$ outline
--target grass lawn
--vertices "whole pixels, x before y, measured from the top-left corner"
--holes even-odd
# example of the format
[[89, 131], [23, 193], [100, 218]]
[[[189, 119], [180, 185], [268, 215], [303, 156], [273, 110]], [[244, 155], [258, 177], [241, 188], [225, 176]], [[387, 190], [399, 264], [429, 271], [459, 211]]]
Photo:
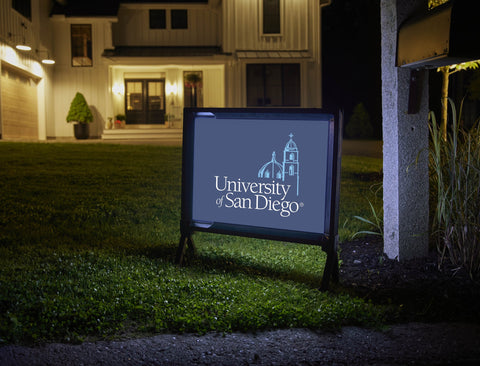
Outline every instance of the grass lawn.
[[[1, 142], [0, 150], [0, 342], [67, 341], [140, 335], [162, 332], [242, 331], [289, 327], [334, 328], [345, 324], [378, 325], [385, 319], [387, 310], [347, 295], [322, 293], [317, 290], [321, 280], [325, 257], [320, 247], [199, 233], [193, 236], [199, 252], [196, 258], [189, 258], [187, 266], [180, 268], [173, 263], [179, 238], [181, 161], [181, 149], [177, 147], [114, 145], [107, 144], [13, 143]], [[355, 232], [366, 228], [354, 215], [370, 217], [369, 199], [378, 210], [381, 200], [376, 198], [370, 186], [380, 183], [381, 159], [344, 156], [342, 163], [340, 238], [345, 241]]]

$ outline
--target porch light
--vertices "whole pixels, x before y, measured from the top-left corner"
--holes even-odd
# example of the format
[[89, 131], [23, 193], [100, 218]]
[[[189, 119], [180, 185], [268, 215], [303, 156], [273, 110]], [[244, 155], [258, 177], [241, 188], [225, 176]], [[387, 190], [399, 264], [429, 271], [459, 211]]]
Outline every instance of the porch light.
[[16, 49], [24, 51], [30, 51], [31, 49], [31, 47], [29, 45], [28, 46], [24, 40], [23, 42], [19, 43], [15, 46], [16, 48]]
[[50, 57], [49, 52], [45, 50], [36, 50], [36, 53], [39, 55], [42, 53], [46, 54], [46, 57], [42, 57], [40, 55], [41, 60], [42, 63], [44, 64], [51, 65], [55, 64], [55, 60], [54, 59]]
[[125, 91], [125, 88], [123, 84], [119, 83], [114, 83], [112, 87], [112, 92], [117, 95], [122, 96], [120, 95], [124, 95]]
[[177, 84], [175, 83], [170, 83], [166, 85], [166, 89], [167, 95], [174, 94], [172, 95], [177, 95], [178, 89]]

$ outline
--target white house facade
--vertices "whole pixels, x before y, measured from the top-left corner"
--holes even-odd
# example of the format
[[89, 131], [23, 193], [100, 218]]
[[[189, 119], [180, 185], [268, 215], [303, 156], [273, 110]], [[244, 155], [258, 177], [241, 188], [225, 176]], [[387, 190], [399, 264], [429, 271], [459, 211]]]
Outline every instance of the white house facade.
[[[151, 138], [181, 134], [184, 107], [321, 107], [321, 8], [329, 4], [329, 0], [258, 0], [132, 1], [99, 0], [94, 7], [91, 1], [70, 1], [68, 6], [49, 0], [0, 0], [0, 65], [1, 71], [0, 94], [0, 129], [2, 139], [73, 139], [73, 127], [65, 121], [69, 107], [77, 91], [84, 95], [95, 118], [90, 127], [90, 138], [129, 138], [134, 130], [137, 138]], [[29, 44], [30, 50], [16, 50], [18, 43]], [[41, 63], [45, 59], [54, 60], [54, 64]], [[114, 122], [118, 119], [125, 120], [121, 125]]]

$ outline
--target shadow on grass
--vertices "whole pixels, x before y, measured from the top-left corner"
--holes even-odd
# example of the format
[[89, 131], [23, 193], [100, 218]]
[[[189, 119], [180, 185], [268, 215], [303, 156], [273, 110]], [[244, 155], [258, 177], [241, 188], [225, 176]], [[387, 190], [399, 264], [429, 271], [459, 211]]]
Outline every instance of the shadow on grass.
[[319, 288], [320, 286], [322, 277], [316, 274], [307, 273], [303, 271], [295, 270], [288, 270], [277, 268], [265, 263], [257, 262], [241, 256], [236, 257], [226, 254], [196, 253], [187, 253], [184, 265], [192, 268], [196, 268], [200, 271], [217, 273], [219, 272], [235, 274], [240, 274], [253, 277], [262, 277], [276, 280], [297, 282], [308, 286], [312, 288]]
[[[221, 273], [238, 274], [254, 277], [262, 277], [276, 280], [297, 282], [308, 286], [312, 288], [319, 288], [321, 283], [322, 277], [321, 275], [310, 273], [296, 269], [288, 269], [277, 267], [271, 264], [265, 263], [241, 256], [235, 256], [224, 253], [210, 252], [194, 250], [187, 248], [185, 253], [184, 260], [181, 266], [199, 272], [217, 274]], [[177, 265], [176, 259], [178, 244], [170, 243], [166, 244], [129, 250], [127, 254], [132, 255], [142, 255], [152, 259], [160, 259], [173, 264]]]

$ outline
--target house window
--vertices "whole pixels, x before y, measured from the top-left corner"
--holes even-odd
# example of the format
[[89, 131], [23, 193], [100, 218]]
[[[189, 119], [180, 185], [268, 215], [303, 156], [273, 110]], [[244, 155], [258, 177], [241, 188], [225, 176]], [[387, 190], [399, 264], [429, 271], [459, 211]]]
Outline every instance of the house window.
[[293, 63], [289, 64], [247, 64], [247, 106], [251, 107], [258, 106], [300, 106], [301, 102], [300, 95], [300, 64]]
[[12, 0], [12, 8], [14, 9], [28, 19], [31, 20], [31, 0]]
[[91, 24], [85, 25], [71, 24], [71, 46], [72, 62], [72, 66], [76, 67], [89, 66], [93, 66], [92, 49], [92, 29]]
[[149, 11], [149, 19], [150, 29], [166, 29], [166, 11], [163, 9], [152, 9], [150, 10]]
[[174, 29], [188, 29], [188, 15], [187, 10], [171, 10], [171, 28]]
[[281, 34], [281, 8], [280, 0], [263, 0], [263, 34]]

